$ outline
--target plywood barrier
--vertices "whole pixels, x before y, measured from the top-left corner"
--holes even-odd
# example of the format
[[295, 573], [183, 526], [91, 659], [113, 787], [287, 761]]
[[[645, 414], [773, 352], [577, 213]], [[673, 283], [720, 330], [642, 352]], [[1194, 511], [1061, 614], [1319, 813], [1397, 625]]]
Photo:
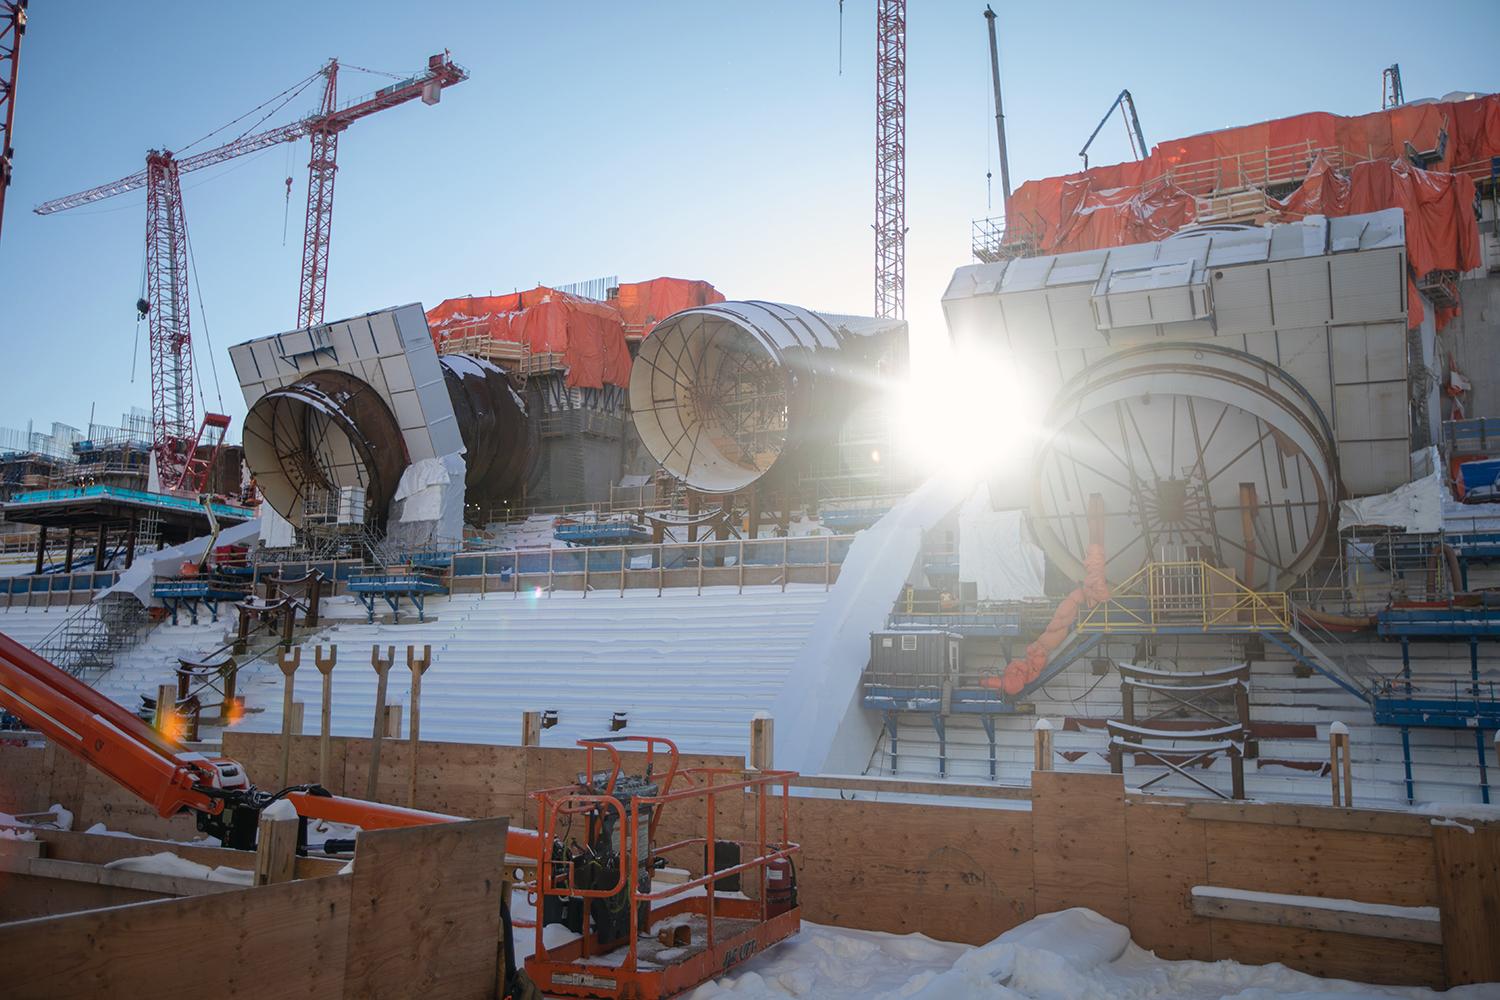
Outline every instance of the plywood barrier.
[[[1084, 905], [1128, 926], [1136, 942], [1168, 958], [1282, 963], [1317, 975], [1434, 987], [1500, 978], [1493, 938], [1500, 916], [1500, 822], [1435, 827], [1431, 817], [1393, 811], [1241, 802], [1226, 803], [1126, 793], [1120, 775], [1038, 772], [1028, 789], [825, 776], [798, 779], [791, 808], [794, 835], [804, 847], [797, 871], [807, 920], [982, 944], [1037, 913]], [[508, 815], [533, 828], [537, 819], [527, 791], [573, 782], [584, 766], [583, 753], [573, 748], [422, 743], [417, 806], [458, 815]], [[1190, 892], [1197, 885], [1440, 909], [1443, 943], [1385, 938], [1195, 913]], [[245, 764], [252, 778], [277, 771], [279, 736], [231, 732], [225, 738], [225, 754]], [[719, 837], [753, 840], [756, 823], [754, 800], [737, 793], [717, 797], [714, 820]], [[334, 739], [335, 779], [361, 792], [368, 761], [368, 738]], [[382, 796], [404, 801], [407, 746], [391, 743], [382, 752]], [[317, 737], [298, 737], [292, 745], [292, 781], [317, 780]], [[701, 816], [676, 805], [664, 813], [659, 839], [669, 842], [701, 827]], [[82, 782], [86, 802], [107, 799], [83, 774], [62, 774], [49, 787]], [[692, 757], [683, 764], [743, 767], [735, 757]], [[627, 769], [640, 770], [640, 756], [627, 755]], [[73, 805], [65, 793], [49, 799]], [[126, 820], [125, 806], [110, 804]]]
[[499, 819], [360, 834], [354, 872], [178, 899], [166, 899], [0, 924], [0, 977], [7, 1000], [50, 1000], [62, 996], [159, 996], [186, 954], [216, 955], [212, 993], [262, 998], [425, 998], [429, 1000], [487, 1000], [495, 995], [499, 972], [499, 899], [507, 820]]

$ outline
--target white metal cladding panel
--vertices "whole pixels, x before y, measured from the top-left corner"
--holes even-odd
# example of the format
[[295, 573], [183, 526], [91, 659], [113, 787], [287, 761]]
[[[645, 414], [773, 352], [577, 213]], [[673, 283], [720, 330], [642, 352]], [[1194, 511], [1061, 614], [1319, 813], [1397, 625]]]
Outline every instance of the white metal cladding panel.
[[373, 336], [379, 355], [390, 355], [402, 353], [402, 339], [397, 329], [394, 311], [386, 311], [366, 317], [370, 332]]
[[1270, 249], [1270, 230], [1265, 227], [1236, 232], [1215, 233], [1206, 264], [1211, 268], [1267, 261]]
[[373, 378], [378, 378], [390, 392], [409, 390], [415, 388], [410, 368], [404, 357], [382, 358], [377, 365], [369, 365], [365, 368]]
[[1215, 321], [1220, 335], [1231, 335], [1270, 329], [1274, 326], [1271, 299], [1271, 287], [1267, 266], [1242, 266], [1218, 269], [1211, 272]]
[[1007, 295], [1000, 298], [1011, 347], [1015, 350], [1026, 350], [1035, 346], [1051, 349], [1055, 344], [1055, 334], [1048, 306], [1048, 295], [1046, 291], [1037, 290], [1013, 295]]
[[1270, 260], [1277, 261], [1320, 256], [1327, 251], [1327, 220], [1319, 215], [1294, 222], [1271, 227], [1271, 237]]
[[1322, 257], [1274, 263], [1270, 265], [1270, 275], [1275, 323], [1279, 326], [1305, 327], [1325, 323], [1330, 319], [1329, 280], [1327, 262]]
[[1013, 259], [1006, 269], [1000, 290], [1005, 294], [1039, 289], [1044, 287], [1048, 276], [1057, 258], [1053, 257], [1037, 257]]
[[1109, 255], [1108, 249], [1060, 256], [1047, 278], [1046, 284], [1050, 287], [1081, 283], [1092, 285], [1100, 278]]
[[1407, 352], [1405, 332], [1401, 323], [1338, 326], [1330, 328], [1334, 379], [1339, 384], [1367, 382], [1405, 380], [1407, 372]]
[[1071, 285], [1064, 288], [1052, 288], [1047, 293], [1049, 313], [1058, 345], [1065, 347], [1089, 348], [1103, 345], [1105, 341], [1095, 326], [1094, 313], [1091, 304], [1091, 285]]
[[1325, 416], [1336, 429], [1340, 418], [1334, 405], [1327, 332], [1322, 326], [1313, 328], [1275, 330], [1274, 337], [1277, 364], [1307, 390], [1317, 402]]
[[1329, 258], [1332, 292], [1333, 320], [1338, 323], [1367, 322], [1403, 317], [1402, 295], [1404, 254], [1399, 248], [1340, 255]]
[[1335, 436], [1341, 441], [1398, 440], [1405, 446], [1408, 439], [1407, 389], [1404, 381], [1391, 383], [1366, 383], [1336, 386], [1334, 390], [1335, 405], [1340, 417]]
[[1340, 476], [1345, 488], [1351, 495], [1360, 496], [1386, 492], [1409, 481], [1409, 455], [1403, 442], [1342, 442], [1338, 445]]

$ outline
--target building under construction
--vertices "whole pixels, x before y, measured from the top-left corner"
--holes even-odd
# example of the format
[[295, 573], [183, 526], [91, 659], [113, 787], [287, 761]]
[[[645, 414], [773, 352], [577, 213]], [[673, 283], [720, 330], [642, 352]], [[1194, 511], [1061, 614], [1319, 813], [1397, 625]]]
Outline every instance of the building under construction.
[[[1003, 983], [1017, 995], [1140, 995], [1179, 980], [1211, 994], [1308, 995], [1315, 976], [1440, 989], [1500, 981], [1492, 918], [1500, 899], [1497, 775], [1500, 505], [1500, 324], [1500, 95], [1458, 95], [1351, 118], [1316, 113], [1159, 143], [1133, 161], [1022, 183], [956, 258], [942, 304], [958, 364], [1004, 374], [983, 421], [950, 428], [961, 467], [927, 471], [897, 440], [894, 399], [909, 379], [901, 248], [883, 244], [878, 318], [723, 294], [704, 280], [661, 278], [394, 305], [253, 337], [228, 351], [247, 407], [242, 452], [220, 447], [202, 490], [144, 490], [132, 480], [155, 447], [93, 433], [67, 443], [72, 459], [29, 446], [5, 518], [41, 526], [34, 572], [0, 579], [0, 825], [22, 839], [0, 841], [0, 977], [20, 997], [61, 995], [65, 977], [130, 996], [185, 947], [238, 955], [225, 987], [281, 995], [518, 996], [521, 971], [547, 996], [672, 997], [713, 978], [804, 995], [962, 996]], [[904, 4], [880, 3], [882, 32], [882, 106], [904, 107]], [[842, 929], [928, 935], [896, 944], [823, 940], [818, 964], [771, 945]], [[139, 557], [140, 507], [178, 531]], [[845, 952], [872, 970], [890, 951], [905, 972], [891, 983], [835, 962]], [[880, 209], [903, 235], [904, 173]], [[65, 465], [70, 485], [35, 480], [44, 458]], [[921, 967], [944, 941], [982, 946]], [[89, 566], [77, 564], [83, 519], [93, 519]]]

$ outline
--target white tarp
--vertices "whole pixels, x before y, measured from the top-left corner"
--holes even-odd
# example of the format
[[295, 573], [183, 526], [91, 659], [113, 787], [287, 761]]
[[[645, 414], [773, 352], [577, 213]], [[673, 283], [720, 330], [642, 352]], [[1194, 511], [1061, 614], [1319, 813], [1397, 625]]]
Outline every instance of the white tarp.
[[456, 547], [462, 543], [466, 466], [462, 453], [452, 453], [435, 458], [420, 460], [407, 467], [395, 491], [388, 526], [388, 539], [402, 548]]
[[973, 581], [977, 586], [977, 598], [982, 601], [1023, 599], [1043, 596], [1044, 555], [1041, 549], [1028, 539], [1022, 510], [992, 510], [989, 484], [981, 484], [963, 505], [959, 513], [959, 576], [964, 581]]
[[[204, 535], [177, 545], [146, 553], [138, 550], [132, 566], [121, 573], [116, 583], [95, 596], [97, 602], [110, 594], [132, 593], [145, 607], [152, 604], [152, 585], [157, 577], [175, 577], [181, 575], [181, 568], [184, 562], [196, 562], [202, 558], [210, 536]], [[243, 545], [254, 546], [259, 533], [261, 521], [257, 518], [221, 530], [214, 546]]]
[[1400, 528], [1408, 533], [1421, 534], [1437, 533], [1443, 529], [1443, 500], [1444, 488], [1440, 471], [1435, 471], [1387, 493], [1340, 502], [1339, 530], [1344, 531], [1357, 527], [1381, 526]]

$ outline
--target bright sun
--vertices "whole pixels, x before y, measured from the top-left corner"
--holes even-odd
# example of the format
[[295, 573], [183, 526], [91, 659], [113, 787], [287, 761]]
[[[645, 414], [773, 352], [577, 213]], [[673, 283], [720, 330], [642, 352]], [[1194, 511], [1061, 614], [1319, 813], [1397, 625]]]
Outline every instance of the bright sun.
[[972, 478], [1026, 476], [1043, 421], [1042, 405], [1033, 381], [1011, 360], [979, 348], [951, 349], [939, 363], [928, 365], [901, 389], [898, 407], [897, 437], [906, 460], [925, 473]]

